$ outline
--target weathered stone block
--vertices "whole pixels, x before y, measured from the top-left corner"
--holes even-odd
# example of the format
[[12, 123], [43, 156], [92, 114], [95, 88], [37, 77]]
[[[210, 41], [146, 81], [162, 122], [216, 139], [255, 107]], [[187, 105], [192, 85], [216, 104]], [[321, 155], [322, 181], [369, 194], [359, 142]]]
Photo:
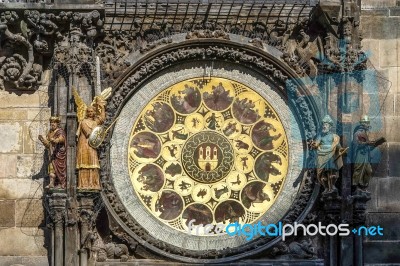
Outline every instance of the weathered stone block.
[[373, 65], [379, 65], [379, 40], [368, 39], [364, 39], [362, 42], [363, 50], [366, 52], [369, 59]]
[[400, 117], [400, 93], [398, 93], [396, 94], [395, 107], [395, 115], [398, 117]]
[[396, 116], [386, 116], [388, 117], [383, 117], [384, 121], [384, 125], [385, 131], [384, 133], [386, 138], [388, 142], [400, 142], [400, 135], [398, 131], [400, 127], [400, 117]]
[[0, 111], [0, 120], [18, 120], [16, 121], [26, 120], [27, 118], [27, 110], [21, 110], [21, 108], [10, 108], [4, 109], [6, 108], [1, 108]]
[[379, 177], [373, 177], [370, 181], [370, 183], [368, 189], [371, 193], [371, 200], [367, 202], [367, 211], [370, 212], [377, 212], [378, 210], [378, 193]]
[[[373, 170], [374, 170], [373, 175], [375, 177], [387, 177], [389, 172], [388, 167], [388, 159], [389, 161], [388, 154], [388, 147], [387, 145], [383, 145], [377, 149], [373, 154], [374, 155], [379, 156], [375, 162], [372, 166]], [[379, 158], [379, 162], [378, 160]]]
[[16, 266], [20, 265], [29, 266], [48, 266], [49, 264], [49, 260], [47, 256], [0, 256], [0, 265], [9, 266]]
[[21, 124], [16, 122], [4, 122], [0, 123], [0, 153], [21, 153], [23, 145], [22, 140], [22, 134], [23, 130]]
[[38, 108], [29, 108], [27, 111], [27, 117], [28, 121], [43, 121], [48, 122], [48, 118], [49, 119], [51, 115], [50, 111], [51, 112], [50, 108], [45, 108], [42, 107]]
[[378, 0], [380, 1], [374, 0], [364, 0], [361, 2], [361, 6], [364, 10], [364, 8], [368, 8], [385, 7], [391, 7], [396, 6], [396, 0]]
[[389, 161], [388, 160], [389, 167], [389, 171], [388, 176], [393, 177], [399, 177], [400, 175], [400, 166], [399, 162], [400, 154], [400, 143], [396, 143], [390, 142], [389, 144], [388, 142]]
[[23, 153], [28, 154], [38, 153], [37, 152], [37, 147], [42, 146], [43, 146], [37, 138], [37, 136], [33, 134], [31, 127], [32, 122], [27, 122], [23, 124], [23, 133], [22, 137], [23, 143]]
[[389, 10], [389, 15], [392, 16], [400, 16], [400, 8], [398, 7], [391, 7]]
[[12, 178], [16, 176], [17, 170], [17, 155], [13, 154], [0, 154], [0, 178]]
[[382, 67], [397, 67], [398, 65], [398, 60], [400, 52], [399, 45], [399, 40], [393, 39], [390, 39], [386, 40], [380, 40], [379, 66]]
[[[370, 118], [371, 131], [369, 132], [373, 135], [378, 132], [380, 138], [384, 132], [386, 124], [385, 118], [386, 114], [383, 112], [387, 112], [393, 115], [394, 111], [393, 110], [393, 96], [387, 96], [383, 94], [372, 94], [364, 93], [362, 96], [361, 104], [360, 108], [355, 110], [354, 115], [355, 120], [355, 124], [358, 124], [362, 115], [368, 115]], [[392, 116], [387, 115], [388, 118]], [[359, 112], [356, 115], [355, 112]]]
[[15, 225], [15, 201], [11, 200], [0, 200], [0, 227], [14, 227]]
[[43, 226], [44, 220], [44, 210], [41, 199], [26, 199], [22, 200], [16, 200], [15, 217], [15, 223], [17, 227], [38, 227]]
[[379, 104], [380, 108], [376, 111], [381, 111], [380, 115], [385, 116], [392, 116], [394, 115], [395, 107], [395, 95], [398, 93], [394, 94], [390, 93], [389, 94], [381, 93], [379, 95], [378, 93], [379, 100]]
[[400, 213], [370, 213], [367, 215], [366, 226], [375, 226], [380, 225], [383, 229], [383, 236], [378, 235], [372, 236], [367, 236], [366, 239], [367, 241], [388, 240], [400, 240], [400, 224], [397, 222], [400, 218]]
[[362, 29], [363, 33], [363, 37], [367, 39], [396, 39], [399, 35], [400, 28], [398, 26], [400, 23], [400, 17], [370, 16], [362, 16], [360, 20], [361, 20]]
[[371, 9], [364, 9], [361, 11], [361, 15], [364, 16], [389, 16], [390, 12], [389, 8], [375, 8]]
[[0, 199], [24, 199], [41, 198], [43, 191], [43, 179], [39, 180], [19, 179], [0, 179]]
[[378, 207], [380, 211], [391, 212], [396, 212], [400, 211], [400, 206], [398, 203], [400, 200], [400, 194], [398, 190], [398, 189], [400, 185], [400, 177], [388, 177], [386, 178], [380, 178], [379, 180], [378, 191]]
[[400, 68], [398, 67], [391, 67], [389, 68], [388, 69], [389, 73], [388, 77], [389, 81], [386, 83], [390, 83], [389, 86], [390, 86], [389, 91], [390, 89], [390, 93], [396, 94], [396, 93], [400, 92], [399, 83], [398, 84], [398, 79], [400, 72]]
[[364, 263], [375, 263], [375, 265], [379, 263], [393, 263], [400, 262], [400, 242], [392, 242], [394, 241], [388, 242], [375, 241], [373, 242], [364, 242], [363, 251]]
[[47, 255], [47, 251], [44, 246], [45, 243], [44, 232], [45, 229], [28, 227], [29, 228], [7, 228], [0, 231], [0, 256], [43, 256]]
[[0, 105], [2, 108], [17, 107], [38, 107], [40, 102], [39, 91], [37, 91], [34, 93], [30, 94], [26, 94], [26, 93], [22, 94], [10, 93], [6, 91], [0, 91]]
[[17, 158], [17, 175], [15, 175], [19, 178], [31, 178], [36, 179], [38, 178], [47, 176], [47, 165], [43, 162], [45, 161], [44, 154], [36, 154], [32, 155], [18, 155]]
[[47, 134], [49, 127], [49, 122], [47, 118], [45, 120], [39, 121], [35, 121], [27, 122], [23, 124], [23, 143], [24, 153], [27, 154], [41, 154], [43, 153], [45, 149], [44, 145], [38, 140], [38, 136], [41, 135], [45, 136]]

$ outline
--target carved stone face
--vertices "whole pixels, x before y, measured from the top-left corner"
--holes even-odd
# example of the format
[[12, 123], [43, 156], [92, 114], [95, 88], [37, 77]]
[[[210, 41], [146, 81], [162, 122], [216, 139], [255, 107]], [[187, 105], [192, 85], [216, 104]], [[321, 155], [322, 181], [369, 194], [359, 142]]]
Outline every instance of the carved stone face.
[[53, 122], [55, 121], [51, 122], [50, 123], [50, 127], [52, 131], [53, 129], [53, 131], [57, 129], [59, 124], [57, 123], [59, 122]]
[[330, 132], [331, 126], [329, 123], [323, 123], [322, 128], [322, 133], [326, 133], [325, 134], [329, 132]]
[[360, 122], [360, 124], [366, 131], [370, 130], [371, 126], [370, 127], [370, 122], [368, 121], [364, 121], [366, 122]]
[[86, 112], [86, 116], [89, 118], [94, 118], [95, 116], [95, 112], [93, 108], [89, 107]]

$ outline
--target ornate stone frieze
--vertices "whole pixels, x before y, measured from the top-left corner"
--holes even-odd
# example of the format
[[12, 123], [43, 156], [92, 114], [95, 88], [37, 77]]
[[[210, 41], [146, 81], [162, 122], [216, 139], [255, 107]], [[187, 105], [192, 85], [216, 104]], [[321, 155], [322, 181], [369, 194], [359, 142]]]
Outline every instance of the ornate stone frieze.
[[[362, 37], [359, 28], [359, 22], [353, 17], [344, 17], [338, 24], [338, 31], [334, 34], [328, 32], [324, 39], [324, 51], [325, 57], [319, 64], [319, 68], [325, 72], [351, 72], [357, 70], [362, 70], [366, 68], [367, 55], [362, 50], [361, 43]], [[335, 37], [339, 35], [339, 38]]]
[[[36, 87], [40, 82], [42, 71], [42, 66], [38, 64], [34, 63], [34, 47], [29, 40], [27, 35], [13, 33], [11, 29], [15, 27], [19, 20], [19, 17], [15, 11], [5, 11], [0, 13], [0, 44], [4, 47], [0, 52], [0, 89], [5, 90], [5, 83], [10, 83], [15, 87], [21, 89], [31, 89]], [[22, 56], [22, 53], [16, 50], [20, 46], [22, 46], [27, 56]], [[23, 27], [21, 23], [21, 28]]]
[[225, 30], [225, 26], [215, 22], [216, 21], [208, 20], [210, 21], [200, 22], [196, 22], [190, 21], [186, 22], [183, 26], [184, 29], [192, 29], [187, 32], [186, 39], [194, 39], [199, 38], [197, 39], [206, 38], [219, 38], [228, 40], [230, 39], [229, 35]]
[[41, 56], [50, 56], [54, 54], [55, 61], [69, 65], [74, 65], [92, 60], [92, 52], [93, 40], [102, 33], [103, 27], [103, 21], [99, 12], [95, 10], [87, 13], [65, 11], [50, 13], [33, 10], [25, 10], [24, 12], [16, 11], [4, 11], [0, 12], [0, 43], [2, 47], [0, 51], [0, 89], [5, 89], [6, 84], [12, 88], [23, 90], [35, 90], [41, 83], [41, 78], [43, 70], [43, 60], [40, 60]]

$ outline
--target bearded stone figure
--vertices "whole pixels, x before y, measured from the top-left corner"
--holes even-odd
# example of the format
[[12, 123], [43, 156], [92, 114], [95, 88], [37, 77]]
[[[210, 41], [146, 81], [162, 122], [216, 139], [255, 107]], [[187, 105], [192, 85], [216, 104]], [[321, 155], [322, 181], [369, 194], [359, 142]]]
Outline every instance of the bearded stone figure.
[[95, 128], [103, 124], [105, 120], [105, 110], [106, 100], [110, 94], [111, 88], [104, 90], [99, 96], [95, 96], [94, 100], [88, 108], [74, 87], [73, 89], [73, 93], [77, 109], [77, 115], [79, 124], [77, 131], [78, 142], [77, 145], [77, 162], [76, 167], [78, 170], [78, 189], [83, 190], [101, 190], [99, 172], [100, 166], [96, 148], [90, 146], [89, 139]]
[[340, 137], [336, 134], [332, 132], [333, 121], [328, 114], [322, 121], [322, 129], [316, 138], [311, 144], [312, 148], [317, 151], [317, 178], [319, 182], [325, 189], [323, 193], [334, 192], [338, 191], [335, 185], [336, 181], [338, 178], [339, 171], [343, 165], [342, 155], [348, 150], [341, 147], [340, 142]]

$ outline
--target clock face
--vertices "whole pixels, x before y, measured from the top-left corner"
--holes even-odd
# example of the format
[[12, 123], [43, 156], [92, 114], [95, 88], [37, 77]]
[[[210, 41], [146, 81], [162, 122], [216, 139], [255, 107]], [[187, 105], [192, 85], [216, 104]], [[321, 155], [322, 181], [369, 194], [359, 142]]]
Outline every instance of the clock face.
[[288, 173], [289, 163], [289, 145], [286, 131], [281, 119], [271, 103], [252, 88], [230, 79], [219, 77], [212, 77], [211, 79], [193, 78], [178, 82], [160, 91], [146, 102], [136, 117], [132, 118], [126, 158], [129, 174], [130, 184], [138, 201], [153, 218], [174, 230], [187, 233], [189, 221], [195, 220], [194, 225], [241, 223], [253, 223], [266, 214], [279, 196]]

